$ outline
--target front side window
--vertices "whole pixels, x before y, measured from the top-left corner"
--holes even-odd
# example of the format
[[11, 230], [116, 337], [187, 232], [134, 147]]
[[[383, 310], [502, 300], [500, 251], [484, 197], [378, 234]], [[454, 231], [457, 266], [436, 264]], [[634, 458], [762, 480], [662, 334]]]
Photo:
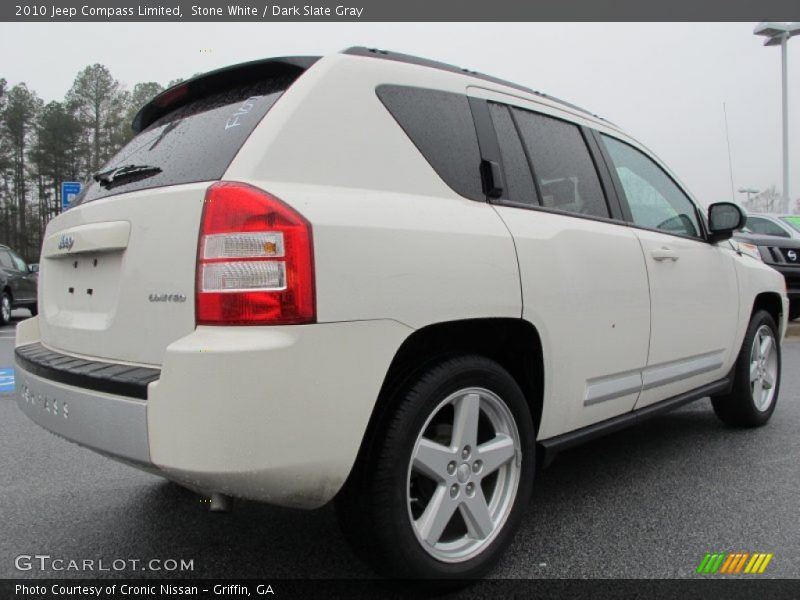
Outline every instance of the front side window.
[[9, 253], [14, 264], [14, 267], [19, 271], [27, 271], [27, 266], [24, 260], [23, 260], [13, 252], [9, 250]]
[[664, 171], [654, 162], [641, 152], [629, 145], [606, 135], [602, 136], [619, 179], [632, 214], [633, 223], [641, 227], [660, 230], [668, 233], [693, 237], [702, 237], [694, 204]]
[[551, 209], [597, 217], [609, 218], [610, 214], [603, 190], [593, 161], [580, 129], [574, 124], [514, 107], [513, 112], [517, 121], [539, 190], [542, 206]]

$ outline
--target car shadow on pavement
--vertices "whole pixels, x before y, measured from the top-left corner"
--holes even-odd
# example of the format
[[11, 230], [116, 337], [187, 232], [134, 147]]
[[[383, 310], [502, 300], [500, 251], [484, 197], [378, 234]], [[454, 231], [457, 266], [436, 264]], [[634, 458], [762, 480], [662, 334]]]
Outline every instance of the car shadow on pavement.
[[[313, 511], [299, 511], [236, 499], [231, 513], [210, 513], [203, 498], [173, 483], [110, 462], [86, 450], [74, 447], [64, 452], [64, 463], [79, 463], [68, 487], [52, 489], [33, 502], [52, 507], [46, 521], [22, 516], [18, 527], [23, 538], [40, 537], [49, 554], [70, 558], [130, 559], [192, 561], [192, 570], [164, 572], [141, 569], [86, 573], [50, 572], [49, 576], [81, 577], [322, 578], [374, 578], [373, 572], [357, 559], [342, 537], [332, 505]], [[537, 570], [551, 556], [565, 553], [564, 544], [574, 544], [576, 560], [593, 543], [631, 547], [618, 523], [621, 512], [634, 524], [640, 520], [656, 539], [676, 513], [685, 517], [686, 506], [664, 506], [664, 496], [674, 494], [677, 477], [684, 495], [703, 494], [708, 483], [691, 477], [699, 460], [715, 460], [740, 442], [731, 442], [731, 434], [747, 439], [751, 433], [726, 429], [716, 419], [706, 399], [694, 405], [563, 453], [551, 466], [537, 475], [533, 502], [515, 539], [494, 575], [498, 577], [605, 576], [594, 572]], [[65, 442], [52, 438], [54, 447], [41, 449], [51, 453]], [[17, 576], [43, 576], [32, 572]], [[686, 503], [698, 501], [687, 496]], [[643, 533], [634, 527], [634, 536]]]

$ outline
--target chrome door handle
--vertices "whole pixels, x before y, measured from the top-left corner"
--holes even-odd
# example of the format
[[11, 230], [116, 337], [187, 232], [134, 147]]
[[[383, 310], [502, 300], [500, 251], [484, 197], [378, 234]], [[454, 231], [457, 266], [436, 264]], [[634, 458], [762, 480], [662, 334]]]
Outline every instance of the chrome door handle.
[[657, 261], [661, 261], [668, 260], [677, 261], [679, 257], [677, 253], [671, 248], [665, 246], [663, 247], [654, 249], [650, 252], [653, 259]]

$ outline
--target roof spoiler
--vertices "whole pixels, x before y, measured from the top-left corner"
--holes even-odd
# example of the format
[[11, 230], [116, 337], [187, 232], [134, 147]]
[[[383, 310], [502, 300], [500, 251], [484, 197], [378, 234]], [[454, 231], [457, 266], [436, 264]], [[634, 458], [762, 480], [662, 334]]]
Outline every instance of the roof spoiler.
[[321, 57], [283, 57], [257, 60], [227, 67], [201, 74], [167, 89], [141, 108], [134, 118], [132, 124], [133, 131], [139, 133], [163, 116], [192, 101], [232, 87], [245, 81], [250, 81], [280, 76], [299, 76]]

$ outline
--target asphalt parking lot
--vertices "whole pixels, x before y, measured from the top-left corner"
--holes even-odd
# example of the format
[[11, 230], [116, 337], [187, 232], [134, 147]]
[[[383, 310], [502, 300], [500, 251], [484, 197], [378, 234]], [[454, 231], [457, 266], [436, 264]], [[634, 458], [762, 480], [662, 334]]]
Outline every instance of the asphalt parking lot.
[[[769, 552], [775, 555], [762, 577], [800, 578], [800, 402], [800, 340], [784, 343], [782, 384], [779, 404], [770, 425], [757, 430], [726, 429], [715, 417], [707, 399], [563, 454], [537, 479], [533, 502], [521, 530], [494, 576], [509, 578], [691, 578], [706, 552]], [[215, 578], [261, 577], [354, 578], [371, 576], [344, 544], [331, 506], [307, 513], [239, 501], [231, 514], [208, 513], [197, 496], [159, 478], [118, 464], [47, 433], [26, 419], [15, 405], [14, 393], [0, 394], [0, 528], [0, 577], [165, 576], [165, 572], [114, 571], [83, 573], [15, 569], [15, 558], [22, 554], [45, 554], [69, 560], [164, 559], [193, 560], [193, 571], [173, 575]], [[13, 325], [0, 329], [0, 369], [12, 365]], [[16, 311], [17, 320], [28, 313]]]

